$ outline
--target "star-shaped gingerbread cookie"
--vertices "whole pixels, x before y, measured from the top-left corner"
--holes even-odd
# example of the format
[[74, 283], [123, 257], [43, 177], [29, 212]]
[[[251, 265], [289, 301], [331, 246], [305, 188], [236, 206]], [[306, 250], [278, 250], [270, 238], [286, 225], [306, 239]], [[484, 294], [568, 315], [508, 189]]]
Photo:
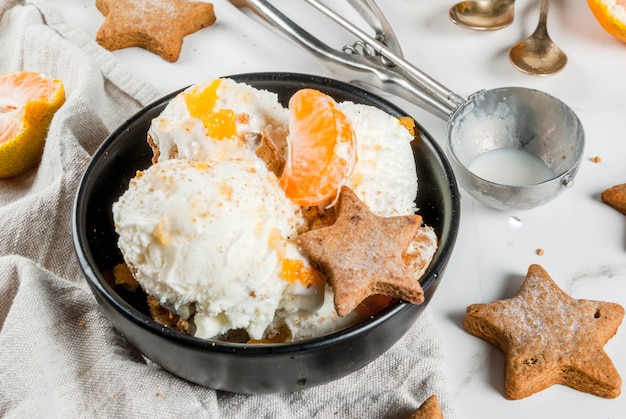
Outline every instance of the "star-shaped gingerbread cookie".
[[544, 269], [539, 265], [531, 265], [518, 295], [510, 299], [501, 300], [486, 304], [475, 304], [468, 307], [462, 324], [469, 332], [491, 343], [503, 351], [506, 357], [505, 370], [505, 396], [509, 399], [521, 399], [556, 384], [562, 384], [580, 391], [608, 398], [616, 398], [621, 392], [621, 378], [603, 347], [616, 332], [624, 316], [624, 307], [614, 303], [573, 298], [560, 289]]
[[184, 37], [214, 23], [216, 19], [213, 8], [211, 3], [182, 0], [96, 0], [96, 7], [105, 16], [105, 20], [97, 32], [96, 41], [105, 48], [109, 50], [115, 50], [130, 47], [141, 47], [159, 55], [170, 63], [178, 60], [182, 46]]
[[625, 215], [626, 215], [626, 184], [620, 184], [609, 188], [602, 192], [601, 197], [602, 202], [610, 206], [614, 209]]
[[417, 304], [424, 302], [424, 295], [420, 283], [404, 261], [402, 256], [420, 227], [422, 219], [419, 215], [388, 217], [380, 217], [372, 213], [350, 188], [343, 186], [340, 191], [338, 218], [333, 225], [304, 232], [296, 240], [300, 247], [321, 270], [327, 274], [335, 295], [334, 300], [337, 313], [341, 316], [347, 315], [368, 296], [378, 294], [385, 295]]

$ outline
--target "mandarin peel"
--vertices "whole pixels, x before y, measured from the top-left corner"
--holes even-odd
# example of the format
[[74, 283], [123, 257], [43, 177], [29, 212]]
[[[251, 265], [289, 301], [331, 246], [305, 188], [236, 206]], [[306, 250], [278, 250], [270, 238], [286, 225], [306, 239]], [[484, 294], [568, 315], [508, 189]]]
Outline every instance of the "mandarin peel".
[[59, 80], [47, 78], [36, 72], [19, 71], [0, 76], [0, 178], [12, 177], [22, 173], [32, 167], [40, 160], [50, 124], [55, 113], [65, 101], [65, 93], [63, 84]]
[[599, 22], [603, 29], [615, 38], [623, 42], [626, 42], [626, 0], [588, 0], [588, 5], [597, 21]]

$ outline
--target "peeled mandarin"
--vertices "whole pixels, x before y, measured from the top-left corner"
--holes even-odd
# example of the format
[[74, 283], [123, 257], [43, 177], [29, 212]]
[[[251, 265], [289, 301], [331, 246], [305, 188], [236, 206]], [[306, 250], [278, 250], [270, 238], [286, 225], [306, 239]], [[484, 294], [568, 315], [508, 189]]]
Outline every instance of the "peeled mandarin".
[[186, 103], [190, 115], [201, 120], [206, 130], [206, 135], [212, 138], [219, 140], [230, 138], [236, 135], [236, 126], [235, 115], [233, 111], [229, 109], [221, 109], [215, 110], [219, 97], [217, 92], [221, 84], [221, 80], [217, 79], [208, 86], [202, 90], [196, 88], [192, 91], [185, 94]]
[[280, 183], [288, 198], [297, 204], [303, 206], [313, 206], [323, 203], [336, 195], [338, 190], [349, 178], [357, 161], [356, 146], [356, 137], [351, 124], [347, 117], [339, 108], [333, 98], [315, 89], [303, 89], [296, 92], [289, 101], [289, 134], [287, 138], [288, 150], [285, 166], [280, 178]]
[[307, 267], [302, 260], [288, 259], [283, 259], [280, 274], [283, 279], [291, 283], [298, 282], [307, 287], [324, 282], [325, 281], [321, 274], [316, 270], [310, 267]]
[[64, 85], [58, 80], [48, 78], [36, 72], [19, 71], [0, 76], [0, 178], [11, 177], [22, 173], [33, 166], [40, 160], [51, 121], [55, 113], [65, 101]]
[[607, 32], [617, 39], [623, 42], [626, 42], [626, 0], [588, 0], [588, 4], [593, 14], [605, 31]]

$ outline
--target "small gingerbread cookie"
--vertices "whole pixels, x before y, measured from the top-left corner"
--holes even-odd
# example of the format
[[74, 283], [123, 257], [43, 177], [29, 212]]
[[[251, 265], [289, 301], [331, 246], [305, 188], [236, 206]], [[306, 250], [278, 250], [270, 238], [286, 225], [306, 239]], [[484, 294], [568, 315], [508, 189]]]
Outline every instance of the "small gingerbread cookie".
[[423, 402], [421, 406], [410, 415], [404, 419], [443, 419], [444, 417], [436, 395], [432, 395]]
[[140, 285], [136, 280], [133, 275], [129, 267], [124, 263], [116, 265], [113, 270], [114, 285], [121, 286], [127, 290], [133, 292], [137, 291]]
[[601, 195], [601, 201], [623, 214], [626, 215], [626, 184], [620, 184], [609, 188], [604, 191]]
[[168, 309], [160, 304], [158, 300], [149, 295], [147, 295], [146, 301], [149, 308], [151, 317], [158, 323], [162, 325], [176, 330], [182, 333], [189, 334], [189, 322], [186, 320], [174, 314]]
[[474, 304], [467, 308], [463, 324], [467, 331], [489, 342], [504, 352], [506, 358], [505, 371], [505, 396], [509, 399], [521, 399], [556, 384], [562, 384], [580, 391], [608, 398], [616, 398], [621, 392], [621, 378], [611, 360], [603, 349], [608, 340], [614, 336], [624, 317], [624, 308], [620, 305], [613, 303], [572, 298], [559, 288], [540, 265], [531, 265], [517, 297], [485, 304]]
[[335, 294], [335, 305], [338, 315], [344, 316], [351, 312], [368, 296], [378, 294], [389, 296], [420, 305], [424, 300], [424, 292], [414, 273], [406, 264], [403, 257], [420, 228], [422, 220], [420, 216], [416, 215], [389, 217], [380, 217], [371, 212], [349, 187], [344, 186], [340, 189], [338, 218], [333, 225], [308, 231], [297, 237], [297, 244], [328, 277]]
[[178, 61], [184, 37], [205, 27], [212, 25], [216, 19], [212, 3], [187, 1], [188, 0], [96, 0], [96, 7], [106, 17], [96, 36], [96, 41], [105, 48], [109, 50], [115, 50], [130, 47], [141, 47], [157, 54], [169, 62]]
[[285, 165], [285, 157], [286, 143], [287, 131], [285, 130], [264, 129], [261, 133], [257, 135], [258, 145], [256, 152], [257, 156], [266, 163], [267, 168], [279, 178]]

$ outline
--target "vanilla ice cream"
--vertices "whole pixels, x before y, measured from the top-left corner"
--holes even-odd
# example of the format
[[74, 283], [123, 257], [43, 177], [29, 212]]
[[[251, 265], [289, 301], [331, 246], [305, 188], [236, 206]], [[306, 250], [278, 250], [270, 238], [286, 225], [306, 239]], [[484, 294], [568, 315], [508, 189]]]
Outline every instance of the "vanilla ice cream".
[[284, 261], [299, 262], [309, 268], [308, 263], [288, 238], [296, 235], [297, 228], [302, 221], [299, 207], [287, 200], [276, 179], [262, 164], [252, 168], [235, 160], [214, 161], [208, 164], [177, 160], [168, 160], [151, 166], [133, 179], [128, 190], [112, 208], [121, 251], [144, 290], [184, 319], [194, 314], [195, 336], [208, 339], [231, 329], [245, 329], [252, 338], [260, 339], [279, 306], [292, 311], [293, 306], [282, 302], [289, 287], [299, 304], [314, 309], [323, 303], [323, 283], [309, 287], [291, 284], [289, 275], [284, 275]]
[[414, 214], [416, 210], [415, 202], [418, 186], [415, 162], [410, 143], [414, 136], [400, 123], [398, 119], [377, 108], [350, 102], [339, 103], [340, 108], [352, 123], [357, 139], [357, 150], [358, 160], [354, 170], [347, 184], [368, 207], [371, 211], [380, 216], [393, 216]]
[[[148, 134], [159, 161], [131, 180], [129, 188], [112, 208], [120, 248], [126, 261], [144, 290], [176, 314], [190, 321], [192, 334], [201, 338], [211, 338], [235, 329], [244, 329], [252, 339], [260, 339], [269, 332], [287, 328], [291, 339], [302, 340], [329, 333], [359, 320], [358, 312], [342, 318], [335, 312], [332, 290], [321, 273], [314, 269], [297, 247], [294, 239], [305, 224], [301, 208], [286, 197], [277, 177], [256, 154], [260, 132], [287, 129], [289, 112], [281, 106], [275, 94], [226, 79], [218, 79], [193, 86], [177, 96], [153, 122]], [[338, 105], [352, 124], [356, 137], [357, 161], [347, 184], [372, 211], [381, 216], [414, 215], [418, 181], [410, 142], [413, 137], [398, 119], [376, 108], [344, 101]], [[426, 239], [412, 244], [411, 253], [429, 245]]]
[[258, 144], [252, 141], [256, 135], [267, 129], [285, 129], [288, 125], [288, 112], [278, 101], [277, 94], [264, 90], [259, 90], [242, 83], [236, 83], [232, 79], [224, 78], [201, 83], [191, 86], [172, 100], [160, 115], [153, 120], [148, 134], [159, 155], [158, 162], [174, 158], [196, 161], [208, 161], [241, 157], [254, 157], [254, 150]]

